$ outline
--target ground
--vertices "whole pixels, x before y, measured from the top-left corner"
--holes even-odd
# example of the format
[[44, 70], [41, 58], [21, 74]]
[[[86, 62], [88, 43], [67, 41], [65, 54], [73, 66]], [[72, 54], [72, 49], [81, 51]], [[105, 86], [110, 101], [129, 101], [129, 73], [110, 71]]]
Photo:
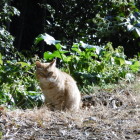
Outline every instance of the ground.
[[138, 79], [133, 83], [121, 83], [118, 85], [111, 86], [105, 89], [99, 88], [95, 89], [93, 94], [89, 95], [83, 97], [83, 107], [77, 112], [73, 112], [51, 111], [46, 107], [44, 106], [40, 108], [36, 108], [28, 110], [14, 109], [16, 110], [10, 110], [0, 107], [0, 138], [3, 140], [140, 140], [140, 80]]

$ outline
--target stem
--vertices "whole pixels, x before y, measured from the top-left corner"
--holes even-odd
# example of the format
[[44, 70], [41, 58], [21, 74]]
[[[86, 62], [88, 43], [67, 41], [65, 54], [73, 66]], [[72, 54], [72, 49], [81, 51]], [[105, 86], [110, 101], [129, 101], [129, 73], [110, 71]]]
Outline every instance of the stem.
[[[60, 55], [61, 57], [61, 59], [64, 63], [64, 59], [60, 51], [61, 50], [56, 48]], [[70, 74], [70, 70], [67, 62], [67, 66], [65, 62], [64, 64], [65, 66], [68, 70], [69, 75]]]

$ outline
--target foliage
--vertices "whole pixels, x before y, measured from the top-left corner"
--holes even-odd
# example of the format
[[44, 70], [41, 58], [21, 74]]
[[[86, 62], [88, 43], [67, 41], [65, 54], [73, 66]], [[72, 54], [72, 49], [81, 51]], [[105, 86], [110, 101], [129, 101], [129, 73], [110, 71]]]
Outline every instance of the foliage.
[[0, 104], [3, 104], [10, 107], [12, 106], [16, 106], [24, 108], [28, 108], [36, 105], [40, 105], [42, 100], [37, 82], [34, 77], [34, 72], [35, 70], [34, 65], [31, 64], [32, 61], [27, 60], [21, 53], [17, 52], [13, 45], [14, 37], [7, 30], [9, 22], [11, 22], [11, 16], [18, 15], [19, 15], [19, 11], [15, 8], [9, 5], [10, 0], [2, 0], [0, 3], [1, 8], [0, 11]]
[[125, 50], [125, 54], [131, 57], [139, 51], [139, 47], [140, 27], [139, 25], [140, 21], [140, 15], [139, 0], [108, 0], [89, 0], [85, 2], [84, 0], [75, 0], [71, 1], [65, 0], [61, 1], [47, 1], [43, 6], [50, 14], [49, 19], [47, 16], [45, 21], [47, 21], [45, 31], [54, 36], [60, 40], [65, 44], [70, 45], [74, 42], [78, 42], [82, 40], [83, 42], [87, 42], [91, 44], [101, 45], [105, 45], [108, 42], [112, 42], [114, 48], [120, 45], [124, 46]]
[[2, 139], [3, 134], [0, 130], [0, 139]]
[[9, 22], [11, 22], [11, 16], [18, 15], [21, 13], [14, 7], [10, 6], [9, 5], [8, 3], [12, 0], [2, 0], [0, 3], [1, 8], [0, 9], [0, 48], [1, 52], [4, 56], [5, 59], [11, 59], [11, 57], [14, 57], [14, 49], [13, 45], [14, 37], [10, 34], [8, 30], [7, 30]]
[[13, 45], [14, 37], [7, 30], [7, 26], [6, 26], [11, 20], [11, 16], [18, 15], [19, 15], [19, 11], [15, 8], [11, 6], [8, 5], [8, 2], [10, 2], [10, 0], [6, 1], [1, 1], [1, 5], [2, 7], [0, 13], [0, 51], [1, 49], [0, 56], [0, 104], [3, 104], [10, 107], [15, 105], [19, 107], [25, 108], [30, 107], [34, 105], [41, 104], [41, 100], [39, 95], [38, 94], [39, 92], [37, 84], [37, 81], [34, 80], [34, 66], [29, 63], [29, 62], [21, 53], [17, 52]]
[[0, 104], [3, 104], [10, 107], [13, 106], [17, 106], [23, 108], [28, 108], [41, 105], [42, 101], [38, 84], [34, 77], [35, 75], [35, 67], [31, 62], [33, 63], [35, 61], [34, 59], [29, 61], [28, 62], [25, 58], [23, 63], [23, 61], [12, 60], [10, 61], [3, 62], [2, 58], [1, 56], [0, 65]]
[[[65, 67], [66, 71], [70, 73], [77, 81], [78, 83], [81, 87], [86, 86], [92, 86], [92, 84], [96, 84], [103, 85], [109, 83], [117, 83], [120, 79], [125, 78], [129, 81], [133, 79], [134, 77], [133, 73], [139, 72], [138, 71], [140, 67], [140, 62], [136, 59], [126, 60], [126, 55], [125, 57], [123, 47], [119, 46], [118, 48], [114, 49], [111, 43], [108, 43], [104, 46], [98, 46], [86, 44], [85, 43], [81, 41], [80, 43], [76, 43], [75, 42], [68, 52], [65, 47], [58, 43], [55, 44], [56, 49], [53, 53], [48, 51], [44, 53], [44, 58], [47, 60], [51, 60], [55, 58], [59, 58], [64, 65], [63, 66]], [[44, 40], [46, 43], [50, 42], [48, 37], [48, 41]], [[56, 40], [54, 40], [52, 44], [54, 44]], [[45, 34], [41, 36], [45, 36], [47, 34]], [[38, 37], [35, 39], [38, 40]]]
[[[43, 5], [50, 13], [50, 20], [47, 19], [47, 23], [46, 30], [58, 37], [64, 42], [68, 41], [67, 46], [63, 46], [60, 41], [56, 40], [51, 36], [47, 34], [41, 34], [36, 39], [34, 44], [38, 44], [42, 39], [49, 45], [54, 45], [56, 49], [52, 52], [48, 51], [43, 53], [46, 60], [51, 60], [55, 58], [59, 59], [63, 70], [71, 74], [76, 80], [81, 88], [81, 91], [88, 92], [94, 84], [104, 85], [110, 83], [116, 83], [123, 78], [130, 81], [134, 78], [134, 74], [137, 73], [140, 67], [140, 63], [137, 58], [127, 60], [124, 54], [124, 49], [120, 46], [115, 49], [112, 47], [122, 44], [128, 47], [134, 44], [134, 50], [131, 46], [133, 52], [139, 44], [138, 40], [140, 36], [140, 12], [138, 6], [138, 1], [131, 1], [127, 0], [123, 1], [119, 1], [115, 0], [111, 1], [103, 0], [104, 1], [96, 0], [90, 0], [85, 2], [84, 0], [73, 0], [71, 1], [63, 0], [57, 4], [57, 8], [53, 5], [58, 1], [47, 1], [47, 5]], [[0, 103], [9, 106], [16, 106], [24, 108], [29, 108], [35, 105], [41, 105], [42, 101], [38, 84], [35, 78], [35, 67], [33, 64], [37, 58], [28, 59], [15, 50], [13, 45], [14, 37], [9, 33], [8, 28], [9, 24], [11, 21], [11, 16], [19, 15], [19, 11], [8, 4], [12, 0], [2, 0], [0, 3], [0, 70]], [[90, 45], [83, 42], [88, 42], [95, 45]], [[72, 42], [81, 42], [72, 44]], [[109, 42], [108, 41], [113, 42], [113, 45]]]
[[[139, 24], [138, 17], [139, 15], [138, 2], [137, 0], [135, 1], [131, 0], [131, 1], [127, 0], [123, 1], [113, 0], [108, 1], [104, 0], [102, 1], [96, 0], [90, 0], [86, 1], [86, 5], [84, 0], [80, 1], [76, 0], [74, 0], [70, 2], [66, 0], [64, 1], [58, 2], [59, 8], [54, 6], [53, 3], [49, 2], [45, 5], [41, 5], [48, 10], [54, 23], [51, 22], [51, 20], [46, 22], [48, 23], [46, 30], [50, 29], [54, 29], [49, 32], [52, 34], [54, 33], [56, 27], [56, 31], [60, 30], [65, 33], [64, 34], [63, 36], [69, 37], [73, 40], [71, 41], [76, 41], [76, 39], [83, 39], [89, 42], [89, 41], [94, 39], [95, 38], [91, 36], [94, 34], [98, 34], [104, 37], [104, 35], [109, 36], [109, 34], [117, 33], [120, 32], [120, 28], [122, 28], [126, 31], [128, 31], [126, 27], [128, 26], [126, 25], [131, 25], [135, 26], [136, 22], [138, 22]], [[133, 19], [137, 17], [137, 21]], [[99, 44], [98, 40], [93, 40], [98, 42]], [[101, 37], [97, 36], [99, 37], [97, 38], [103, 38]], [[82, 12], [82, 16], [80, 16], [81, 14]]]
[[[127, 55], [132, 57], [132, 53], [133, 51], [135, 55], [138, 51], [138, 45], [139, 47], [138, 39], [140, 36], [140, 10], [138, 5], [138, 1], [129, 1], [127, 0], [123, 1], [110, 1], [104, 8], [103, 7], [104, 11], [103, 13], [100, 9], [99, 11], [93, 19], [93, 23], [96, 25], [95, 34], [95, 39], [96, 37], [101, 39], [100, 42], [106, 42], [111, 41], [116, 46], [121, 44], [121, 45], [125, 46], [125, 51], [127, 54]], [[101, 2], [102, 8], [104, 3], [105, 2]], [[132, 47], [132, 43], [133, 45], [133, 50]], [[108, 8], [111, 7], [113, 8]]]

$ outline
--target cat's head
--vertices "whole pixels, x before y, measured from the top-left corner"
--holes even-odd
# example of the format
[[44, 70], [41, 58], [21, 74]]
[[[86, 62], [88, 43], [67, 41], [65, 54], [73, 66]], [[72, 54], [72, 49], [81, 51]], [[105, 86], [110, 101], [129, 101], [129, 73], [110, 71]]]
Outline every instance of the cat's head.
[[52, 62], [48, 63], [42, 63], [38, 61], [36, 61], [36, 75], [38, 80], [42, 80], [43, 79], [49, 82], [50, 80], [50, 82], [55, 80], [57, 78], [56, 65], [56, 61], [55, 58]]

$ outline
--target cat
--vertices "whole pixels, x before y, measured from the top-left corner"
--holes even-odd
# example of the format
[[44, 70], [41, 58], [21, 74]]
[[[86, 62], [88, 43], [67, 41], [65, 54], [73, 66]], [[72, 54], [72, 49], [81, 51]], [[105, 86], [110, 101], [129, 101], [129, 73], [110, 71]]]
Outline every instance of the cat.
[[51, 110], [77, 110], [80, 108], [81, 96], [80, 92], [78, 88], [75, 80], [68, 74], [62, 71], [56, 67], [56, 62], [55, 58], [52, 62], [48, 63], [42, 63], [38, 61], [36, 61], [36, 76], [40, 84], [40, 86], [45, 97], [45, 102]]

